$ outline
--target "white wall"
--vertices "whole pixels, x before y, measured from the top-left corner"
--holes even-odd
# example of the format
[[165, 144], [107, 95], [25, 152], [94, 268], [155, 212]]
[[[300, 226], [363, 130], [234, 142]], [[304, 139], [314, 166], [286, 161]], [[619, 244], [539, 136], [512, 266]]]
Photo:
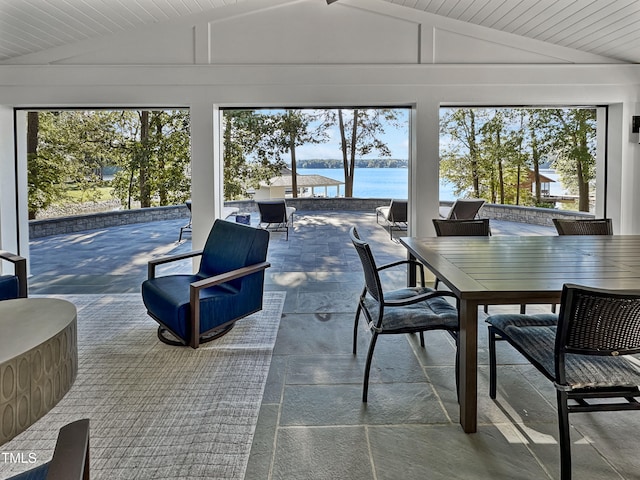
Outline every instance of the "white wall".
[[[631, 114], [639, 114], [640, 66], [616, 64], [610, 60], [556, 47], [447, 20], [375, 0], [345, 0], [327, 7], [325, 0], [261, 1], [215, 9], [210, 19], [197, 18], [120, 36], [115, 47], [105, 38], [13, 60], [16, 65], [0, 65], [0, 136], [2, 185], [6, 184], [4, 168], [9, 162], [6, 146], [14, 136], [7, 119], [10, 107], [178, 106], [191, 108], [192, 139], [194, 248], [202, 246], [213, 219], [221, 213], [221, 168], [218, 108], [240, 106], [412, 106], [410, 208], [412, 233], [431, 234], [431, 220], [438, 213], [438, 109], [440, 105], [611, 105], [609, 123], [609, 196], [607, 213], [614, 217], [622, 233], [640, 233], [640, 210], [631, 207], [639, 198], [640, 171], [636, 168], [640, 147], [631, 141]], [[162, 33], [184, 39], [178, 32], [191, 32], [193, 43], [182, 42], [170, 52], [164, 66], [157, 50], [145, 57], [143, 46], [155, 45], [151, 38]], [[343, 48], [333, 57], [323, 43], [308, 40], [330, 31], [339, 13], [349, 20], [350, 30], [335, 33]], [[0, 191], [0, 242], [16, 227], [7, 196]], [[385, 23], [395, 40], [383, 48], [372, 40], [372, 33], [385, 40]], [[491, 63], [479, 64], [472, 48], [483, 36], [482, 61]], [[244, 37], [260, 28], [253, 42], [236, 42], [238, 34]], [[259, 64], [266, 51], [279, 48], [267, 58], [271, 64]], [[270, 30], [260, 27], [266, 17], [275, 23]], [[122, 44], [128, 42], [139, 46], [128, 51]], [[26, 230], [27, 220], [23, 214], [18, 222]], [[518, 57], [523, 64], [503, 64], [514, 61]], [[293, 24], [297, 27], [288, 31], [283, 27]], [[446, 29], [449, 35], [435, 34]], [[233, 63], [235, 57], [244, 64]]]

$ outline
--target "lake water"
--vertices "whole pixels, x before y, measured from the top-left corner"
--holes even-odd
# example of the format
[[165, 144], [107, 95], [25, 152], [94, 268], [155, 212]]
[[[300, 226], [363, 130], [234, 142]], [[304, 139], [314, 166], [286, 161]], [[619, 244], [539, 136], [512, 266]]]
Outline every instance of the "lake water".
[[[354, 197], [367, 198], [395, 198], [404, 199], [408, 198], [408, 168], [356, 168], [354, 177]], [[344, 174], [342, 169], [298, 169], [298, 174], [317, 174], [337, 180], [344, 181]], [[453, 194], [454, 186], [441, 179], [440, 184], [440, 201], [454, 201], [457, 197]], [[557, 181], [550, 184], [551, 195], [560, 195], [564, 193], [563, 189], [555, 172], [551, 170], [545, 170], [540, 172], [550, 178]], [[328, 196], [333, 197], [337, 195], [337, 189], [333, 187], [328, 187]], [[319, 188], [315, 190], [317, 194], [324, 194], [324, 188]], [[340, 194], [344, 196], [344, 186], [340, 186]]]
[[[408, 168], [356, 168], [354, 178], [354, 197], [367, 198], [393, 198], [404, 199], [408, 198]], [[317, 174], [344, 182], [344, 174], [342, 169], [298, 169], [298, 174]], [[440, 200], [456, 200], [453, 191], [453, 186], [441, 180], [440, 185]], [[333, 187], [328, 187], [328, 195], [332, 197], [337, 195], [337, 189]], [[344, 196], [344, 186], [340, 186], [340, 194]], [[324, 189], [316, 189], [316, 193], [324, 193]]]

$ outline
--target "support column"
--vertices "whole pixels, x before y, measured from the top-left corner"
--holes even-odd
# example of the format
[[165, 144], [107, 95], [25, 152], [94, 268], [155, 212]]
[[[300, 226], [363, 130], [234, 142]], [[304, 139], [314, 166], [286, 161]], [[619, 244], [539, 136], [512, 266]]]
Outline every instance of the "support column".
[[0, 249], [7, 250], [28, 258], [29, 254], [28, 213], [27, 165], [26, 158], [26, 112], [20, 111], [16, 112], [14, 122], [14, 109], [9, 107], [0, 107], [0, 170], [2, 174], [0, 178]]
[[413, 236], [430, 236], [434, 235], [432, 219], [438, 217], [439, 207], [439, 103], [432, 101], [420, 101], [411, 110], [410, 139], [409, 186], [409, 234]]
[[190, 113], [191, 126], [192, 184], [192, 244], [194, 249], [202, 249], [215, 219], [221, 217], [223, 204], [223, 169], [222, 148], [220, 136], [220, 126], [219, 109], [212, 104], [200, 104], [191, 106]]

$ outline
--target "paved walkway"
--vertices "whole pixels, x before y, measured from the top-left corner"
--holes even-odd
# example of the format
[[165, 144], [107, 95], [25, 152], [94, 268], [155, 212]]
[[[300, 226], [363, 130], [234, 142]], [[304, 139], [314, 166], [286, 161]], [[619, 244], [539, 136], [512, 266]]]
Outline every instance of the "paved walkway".
[[[138, 292], [147, 275], [147, 263], [150, 259], [192, 250], [189, 234], [178, 244], [180, 228], [184, 223], [184, 219], [135, 224], [40, 238], [30, 241], [30, 294], [127, 293]], [[396, 242], [391, 242], [384, 228], [377, 224], [374, 213], [358, 212], [301, 212], [296, 215], [294, 231], [290, 232], [290, 240], [286, 242], [284, 233], [275, 232], [271, 235], [269, 258], [272, 264], [270, 271], [314, 271], [352, 271], [359, 274], [359, 266], [350, 262], [353, 248], [348, 241], [348, 228], [355, 224], [370, 242], [381, 263], [386, 258], [402, 258], [406, 251]], [[493, 235], [542, 235], [555, 234], [554, 228], [492, 220], [491, 225]], [[164, 272], [190, 272], [191, 262], [187, 260], [168, 267], [162, 267]], [[252, 218], [254, 225], [258, 219]]]

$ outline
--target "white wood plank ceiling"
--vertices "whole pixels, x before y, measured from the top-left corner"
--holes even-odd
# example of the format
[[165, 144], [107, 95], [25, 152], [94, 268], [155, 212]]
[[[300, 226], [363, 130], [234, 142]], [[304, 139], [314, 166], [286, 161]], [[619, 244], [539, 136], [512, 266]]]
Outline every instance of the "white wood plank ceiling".
[[[383, 0], [390, 3], [503, 31], [632, 63], [640, 63], [640, 0]], [[12, 58], [87, 39], [134, 29], [144, 25], [166, 21], [182, 16], [201, 13], [227, 5], [251, 0], [0, 0], [0, 61], [8, 61]]]

